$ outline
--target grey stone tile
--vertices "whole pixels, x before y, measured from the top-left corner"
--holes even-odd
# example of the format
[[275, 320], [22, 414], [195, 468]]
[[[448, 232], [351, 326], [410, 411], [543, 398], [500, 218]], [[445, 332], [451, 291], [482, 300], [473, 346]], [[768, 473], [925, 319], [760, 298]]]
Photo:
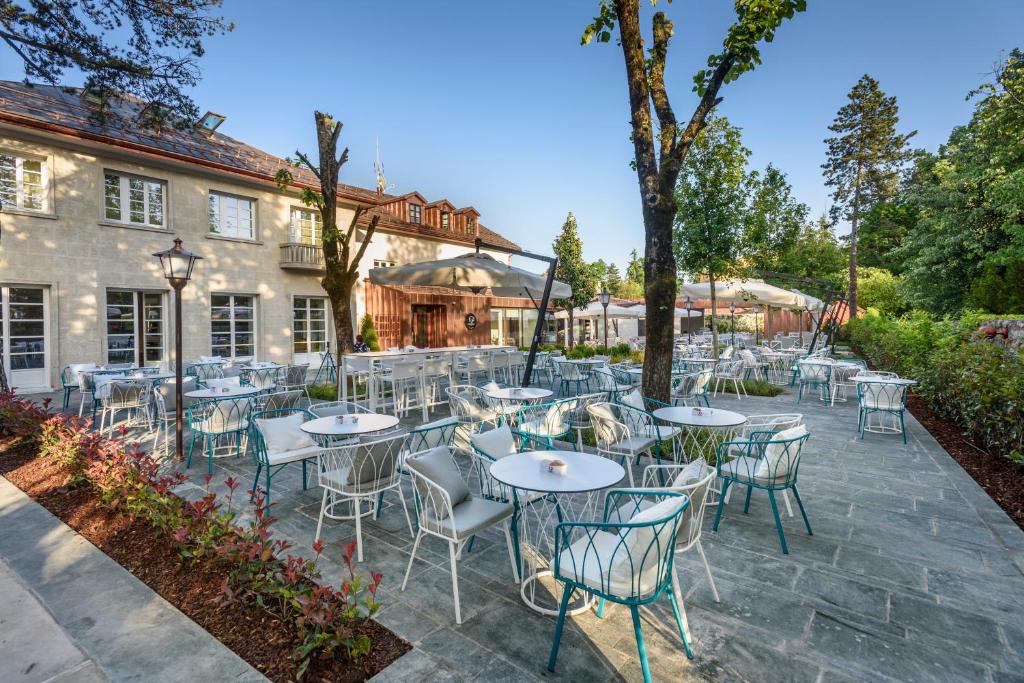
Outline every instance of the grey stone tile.
[[925, 570], [923, 565], [914, 562], [894, 559], [883, 556], [876, 552], [868, 552], [849, 544], [840, 548], [836, 561], [835, 566], [839, 568], [857, 573], [868, 579], [881, 579], [892, 583], [911, 587], [921, 590], [925, 590]]
[[987, 679], [986, 668], [978, 662], [957, 657], [950, 648], [936, 649], [913, 645], [905, 641], [879, 638], [874, 634], [819, 614], [812, 623], [808, 639], [808, 643], [817, 656], [826, 658], [833, 666], [841, 663], [847, 668], [867, 673], [882, 672], [894, 679], [911, 683], [931, 681], [944, 683], [951, 680], [980, 681]]
[[485, 671], [489, 662], [494, 658], [494, 654], [467, 638], [458, 634], [450, 628], [442, 628], [433, 631], [419, 641], [418, 648], [432, 657], [456, 671], [471, 677], [475, 677]]
[[968, 648], [986, 656], [1001, 655], [1003, 650], [996, 622], [992, 619], [963, 610], [956, 609], [946, 603], [941, 605], [896, 593], [891, 596], [891, 621], [908, 627], [908, 635], [911, 640], [932, 642], [936, 639], [947, 641], [952, 646]]
[[831, 574], [824, 571], [804, 570], [798, 578], [795, 590], [799, 594], [881, 621], [886, 620], [888, 592], [870, 585], [853, 580], [845, 576]]

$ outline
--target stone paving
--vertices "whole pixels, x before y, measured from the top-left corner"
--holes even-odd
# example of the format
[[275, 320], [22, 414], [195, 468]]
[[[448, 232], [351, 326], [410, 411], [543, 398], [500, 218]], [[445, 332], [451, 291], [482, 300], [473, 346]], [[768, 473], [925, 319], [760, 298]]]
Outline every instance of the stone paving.
[[[790, 554], [781, 553], [767, 497], [756, 492], [747, 515], [735, 501], [726, 508], [718, 534], [710, 531], [713, 515], [707, 515], [704, 543], [722, 602], [715, 602], [696, 554], [676, 556], [696, 657], [689, 662], [683, 654], [667, 600], [641, 610], [652, 672], [655, 680], [816, 681], [1024, 681], [1024, 534], [908, 413], [908, 445], [894, 435], [856, 435], [857, 411], [854, 401], [830, 407], [808, 396], [797, 405], [795, 390], [773, 398], [713, 397], [711, 405], [748, 414], [802, 412], [811, 433], [800, 468], [800, 489], [814, 533], [808, 537], [799, 518], [783, 517]], [[412, 542], [396, 498], [389, 496], [380, 519], [363, 525], [366, 568], [384, 573], [379, 620], [416, 646], [375, 680], [600, 681], [642, 678], [628, 609], [610, 607], [602, 620], [590, 612], [568, 620], [555, 674], [545, 669], [555, 621], [526, 608], [512, 579], [502, 535], [485, 532], [458, 566], [464, 624], [455, 625], [447, 547], [435, 538], [423, 541], [406, 592], [399, 590]], [[274, 478], [276, 533], [305, 549], [312, 543], [321, 496], [315, 486], [303, 492], [298, 465]], [[339, 541], [353, 537], [351, 522], [326, 522], [326, 575], [340, 577]], [[250, 481], [255, 468], [249, 459], [217, 460], [214, 487], [230, 473]], [[189, 495], [201, 494], [206, 462], [193, 463]]]

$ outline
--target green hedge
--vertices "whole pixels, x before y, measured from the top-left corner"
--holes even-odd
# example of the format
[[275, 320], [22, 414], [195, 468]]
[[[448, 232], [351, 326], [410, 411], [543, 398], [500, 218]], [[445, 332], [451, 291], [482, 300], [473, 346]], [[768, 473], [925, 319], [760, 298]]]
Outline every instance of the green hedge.
[[846, 330], [852, 344], [878, 368], [893, 371], [918, 381], [917, 392], [937, 414], [959, 425], [973, 439], [988, 451], [1024, 463], [1024, 356], [990, 341], [974, 338], [980, 322], [1001, 316], [978, 313], [966, 314], [958, 320], [932, 318], [921, 312], [914, 312], [897, 320], [870, 314], [847, 323]]

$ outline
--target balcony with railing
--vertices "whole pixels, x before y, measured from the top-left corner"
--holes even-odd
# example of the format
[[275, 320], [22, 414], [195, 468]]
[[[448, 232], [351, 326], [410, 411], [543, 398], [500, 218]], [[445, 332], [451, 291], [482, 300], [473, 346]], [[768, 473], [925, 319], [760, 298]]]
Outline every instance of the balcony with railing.
[[280, 257], [279, 264], [282, 269], [313, 271], [324, 271], [324, 259], [321, 245], [299, 242], [280, 243]]

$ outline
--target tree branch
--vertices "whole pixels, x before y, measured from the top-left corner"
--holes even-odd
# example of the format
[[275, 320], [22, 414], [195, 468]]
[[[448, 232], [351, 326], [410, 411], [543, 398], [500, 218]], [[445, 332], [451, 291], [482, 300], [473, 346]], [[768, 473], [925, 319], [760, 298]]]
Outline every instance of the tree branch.
[[673, 33], [673, 24], [662, 11], [653, 16], [653, 27], [654, 45], [651, 51], [651, 59], [648, 77], [651, 98], [659, 123], [661, 143], [660, 158], [663, 162], [671, 153], [675, 144], [677, 128], [677, 122], [669, 101], [665, 86], [664, 73], [669, 41]]
[[353, 234], [356, 229], [356, 225], [359, 219], [366, 209], [364, 207], [356, 206], [353, 217], [348, 228], [344, 241], [346, 245], [350, 244]]
[[355, 274], [358, 270], [359, 264], [370, 242], [380, 218], [379, 214], [373, 216], [367, 228], [364, 239], [355, 257], [351, 262], [350, 273]]
[[727, 52], [718, 65], [710, 81], [706, 90], [683, 132], [678, 138], [669, 158], [662, 160], [662, 177], [668, 177], [666, 172], [671, 172], [673, 180], [678, 175], [678, 171], [693, 141], [704, 127], [707, 116], [722, 100], [717, 94], [735, 60], [735, 56], [731, 52]]
[[307, 156], [307, 155], [301, 152], [297, 151], [296, 154], [297, 158], [314, 174], [318, 180], [322, 180], [319, 168], [315, 166]]

